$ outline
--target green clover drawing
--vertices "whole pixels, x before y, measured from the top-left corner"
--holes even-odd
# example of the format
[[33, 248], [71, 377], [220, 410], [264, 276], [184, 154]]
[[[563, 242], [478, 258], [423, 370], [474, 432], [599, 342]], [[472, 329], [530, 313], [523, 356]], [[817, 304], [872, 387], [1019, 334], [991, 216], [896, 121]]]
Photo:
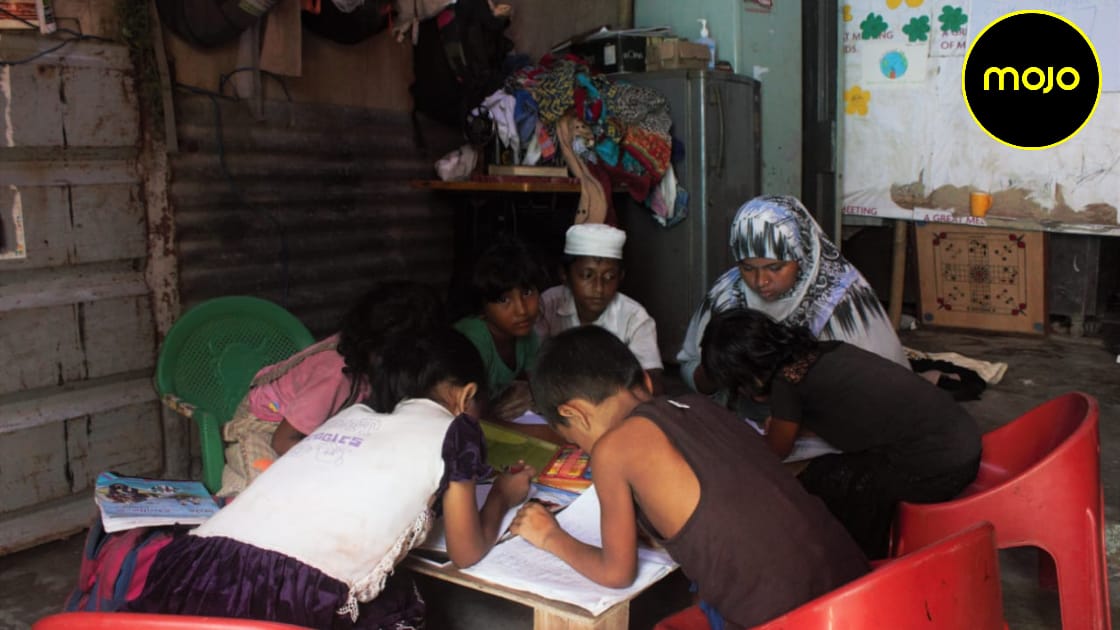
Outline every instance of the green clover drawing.
[[941, 14], [938, 19], [941, 23], [941, 28], [942, 32], [960, 31], [968, 21], [968, 17], [961, 7], [955, 7], [944, 5]]
[[929, 17], [927, 14], [922, 16], [913, 18], [905, 25], [901, 29], [903, 33], [907, 35], [909, 42], [927, 41], [930, 30]]
[[865, 19], [860, 24], [863, 40], [870, 40], [878, 37], [888, 30], [888, 25], [881, 15], [873, 13], [869, 13]]

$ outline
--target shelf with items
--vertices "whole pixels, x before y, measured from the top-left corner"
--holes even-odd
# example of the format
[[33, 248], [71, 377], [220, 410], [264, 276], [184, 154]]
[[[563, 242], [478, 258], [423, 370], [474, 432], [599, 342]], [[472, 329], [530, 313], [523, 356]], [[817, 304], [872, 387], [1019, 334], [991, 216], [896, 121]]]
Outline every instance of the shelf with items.
[[[410, 185], [415, 189], [467, 192], [532, 193], [568, 193], [577, 194], [581, 192], [580, 182], [577, 178], [565, 177], [505, 176], [477, 176], [470, 180], [459, 181], [425, 180], [411, 180]], [[617, 185], [612, 188], [612, 194], [624, 193], [628, 189], [623, 185]]]
[[431, 190], [469, 192], [537, 193], [578, 193], [582, 190], [579, 181], [575, 178], [520, 176], [478, 176], [474, 179], [461, 181], [423, 180], [413, 180], [409, 183], [415, 188]]

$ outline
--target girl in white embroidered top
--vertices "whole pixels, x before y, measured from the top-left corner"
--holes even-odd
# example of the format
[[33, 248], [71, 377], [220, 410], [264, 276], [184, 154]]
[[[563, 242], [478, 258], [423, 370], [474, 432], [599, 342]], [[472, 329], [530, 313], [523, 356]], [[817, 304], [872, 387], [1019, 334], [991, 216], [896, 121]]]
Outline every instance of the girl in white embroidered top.
[[501, 515], [526, 497], [533, 469], [500, 475], [480, 512], [476, 505], [475, 483], [489, 475], [481, 427], [470, 414], [485, 378], [478, 352], [462, 334], [448, 330], [425, 338], [396, 341], [381, 352], [370, 399], [336, 414], [275, 462], [226, 508], [188, 535], [179, 536], [157, 554], [141, 595], [125, 608], [130, 611], [238, 617], [284, 622], [316, 628], [411, 628], [423, 625], [424, 605], [408, 577], [392, 571], [407, 552], [424, 540], [437, 513], [442, 510], [450, 558], [460, 567], [472, 565], [487, 553], [498, 537]]

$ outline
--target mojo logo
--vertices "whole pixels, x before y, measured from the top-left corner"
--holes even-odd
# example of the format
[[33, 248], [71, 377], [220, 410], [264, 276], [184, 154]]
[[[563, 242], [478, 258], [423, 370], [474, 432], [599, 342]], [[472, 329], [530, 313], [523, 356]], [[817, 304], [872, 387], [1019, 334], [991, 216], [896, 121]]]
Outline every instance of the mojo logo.
[[1021, 11], [1005, 15], [988, 25], [976, 38], [966, 55], [962, 75], [962, 86], [965, 102], [976, 123], [996, 140], [1013, 147], [1025, 149], [1042, 149], [1057, 145], [1076, 135], [1092, 116], [1100, 97], [1101, 77], [1099, 59], [1088, 37], [1074, 24], [1062, 16], [1046, 11]]
[[[1044, 73], [1042, 69], [1035, 67], [1030, 67], [1023, 72], [1021, 78], [1024, 89], [1031, 90], [1041, 90], [1045, 93], [1049, 93], [1054, 87], [1054, 70], [1052, 66]], [[998, 82], [998, 86], [994, 89], [1003, 90], [1005, 74], [1009, 74], [1012, 82], [1011, 89], [1018, 90], [1020, 83], [1020, 75], [1015, 68], [993, 68], [986, 69], [984, 76], [984, 91], [990, 90], [989, 79], [994, 75]], [[1059, 88], [1067, 91], [1076, 88], [1080, 82], [1080, 76], [1076, 69], [1069, 67], [1059, 69], [1057, 76], [1057, 83]], [[1034, 85], [1029, 82], [1028, 78], [1032, 73], [1038, 77]], [[1063, 82], [1063, 75], [1072, 75], [1065, 77], [1067, 81]]]

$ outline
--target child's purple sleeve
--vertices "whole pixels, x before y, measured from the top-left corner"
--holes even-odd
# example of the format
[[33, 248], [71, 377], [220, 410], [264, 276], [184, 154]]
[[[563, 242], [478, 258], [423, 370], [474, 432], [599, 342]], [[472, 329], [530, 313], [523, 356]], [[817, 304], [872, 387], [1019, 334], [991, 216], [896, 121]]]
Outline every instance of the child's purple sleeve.
[[488, 477], [494, 472], [487, 462], [486, 446], [482, 428], [478, 421], [466, 414], [462, 414], [453, 420], [445, 435], [442, 449], [445, 471], [438, 490], [435, 505], [438, 514], [440, 510], [443, 493], [452, 481], [473, 481]]

